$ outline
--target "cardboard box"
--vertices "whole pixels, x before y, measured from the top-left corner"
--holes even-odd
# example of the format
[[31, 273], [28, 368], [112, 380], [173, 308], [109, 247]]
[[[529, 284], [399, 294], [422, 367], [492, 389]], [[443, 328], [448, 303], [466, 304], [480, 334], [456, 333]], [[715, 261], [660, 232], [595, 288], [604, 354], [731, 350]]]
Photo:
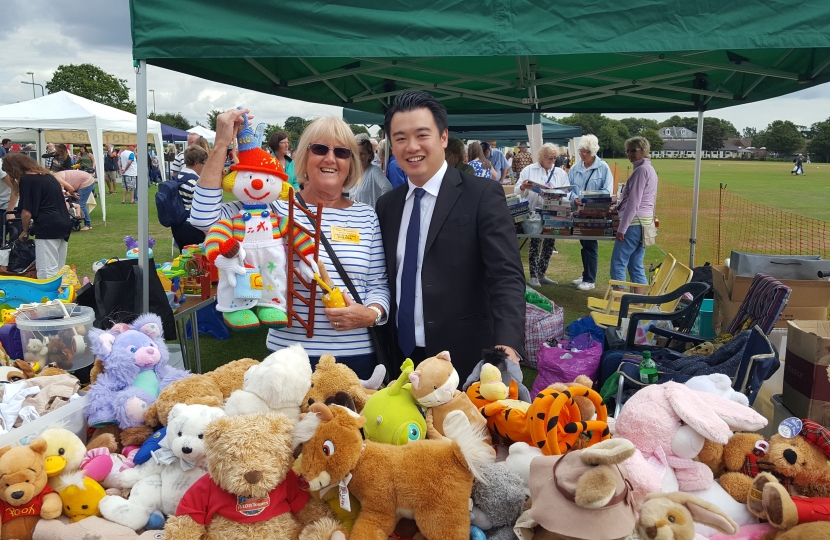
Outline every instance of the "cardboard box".
[[796, 320], [788, 322], [787, 347], [783, 391], [783, 405], [799, 418], [809, 418], [830, 429], [830, 322], [825, 320], [815, 321]]
[[[830, 282], [818, 280], [784, 280], [783, 283], [792, 289], [787, 305], [775, 326], [777, 328], [787, 328], [787, 322], [793, 320], [827, 320], [827, 307], [830, 302]], [[748, 291], [752, 278], [736, 277], [730, 274], [728, 267], [717, 265], [712, 267], [714, 296], [713, 329], [716, 333], [724, 332], [735, 317]], [[730, 288], [730, 278], [734, 289]]]

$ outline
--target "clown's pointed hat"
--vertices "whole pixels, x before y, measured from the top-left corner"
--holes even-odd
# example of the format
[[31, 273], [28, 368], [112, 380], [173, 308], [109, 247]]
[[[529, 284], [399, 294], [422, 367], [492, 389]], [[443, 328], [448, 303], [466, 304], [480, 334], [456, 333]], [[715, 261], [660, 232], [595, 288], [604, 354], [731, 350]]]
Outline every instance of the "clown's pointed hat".
[[234, 164], [230, 167], [232, 171], [254, 171], [276, 176], [284, 181], [288, 181], [288, 176], [284, 171], [279, 162], [276, 158], [261, 148], [261, 141], [251, 129], [248, 123], [247, 114], [244, 117], [244, 127], [237, 135], [239, 163]]

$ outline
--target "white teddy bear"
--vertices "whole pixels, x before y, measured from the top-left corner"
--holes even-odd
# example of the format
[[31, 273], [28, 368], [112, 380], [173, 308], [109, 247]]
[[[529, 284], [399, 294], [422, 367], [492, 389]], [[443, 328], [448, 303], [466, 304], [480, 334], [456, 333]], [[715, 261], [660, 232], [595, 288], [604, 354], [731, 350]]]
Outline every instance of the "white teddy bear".
[[229, 397], [224, 406], [225, 413], [230, 416], [257, 413], [282, 413], [295, 422], [299, 420], [300, 406], [311, 386], [312, 371], [308, 355], [301, 345], [296, 344], [271, 354], [258, 365], [252, 366], [245, 372], [242, 390], [234, 391]]
[[29, 361], [35, 361], [39, 362], [43, 365], [45, 365], [48, 352], [47, 346], [39, 338], [30, 338], [27, 344], [27, 348], [24, 354], [24, 360]]
[[99, 509], [103, 518], [136, 530], [144, 528], [153, 513], [159, 511], [166, 515], [175, 515], [178, 504], [186, 491], [202, 476], [208, 473], [203, 436], [205, 429], [210, 422], [225, 415], [222, 409], [198, 404], [190, 405], [176, 404], [169, 414], [166, 436], [161, 440], [159, 450], [154, 451], [152, 459], [134, 468], [123, 471], [117, 478], [121, 488], [132, 488], [129, 499], [108, 495], [99, 502]]
[[693, 377], [684, 384], [690, 388], [697, 391], [706, 392], [722, 397], [748, 407], [749, 405], [748, 397], [732, 388], [732, 380], [727, 375], [718, 373], [714, 374]]

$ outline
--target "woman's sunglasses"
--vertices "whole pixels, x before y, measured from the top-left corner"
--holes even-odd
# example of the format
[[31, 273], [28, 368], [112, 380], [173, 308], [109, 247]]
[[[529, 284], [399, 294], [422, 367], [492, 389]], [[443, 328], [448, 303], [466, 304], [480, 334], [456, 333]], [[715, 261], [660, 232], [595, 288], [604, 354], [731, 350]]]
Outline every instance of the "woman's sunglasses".
[[[314, 154], [320, 156], [324, 156], [328, 154], [331, 149], [329, 146], [319, 143], [309, 144], [308, 149]], [[333, 150], [334, 156], [339, 159], [350, 159], [352, 155], [352, 151], [350, 149], [343, 147], [334, 147]]]

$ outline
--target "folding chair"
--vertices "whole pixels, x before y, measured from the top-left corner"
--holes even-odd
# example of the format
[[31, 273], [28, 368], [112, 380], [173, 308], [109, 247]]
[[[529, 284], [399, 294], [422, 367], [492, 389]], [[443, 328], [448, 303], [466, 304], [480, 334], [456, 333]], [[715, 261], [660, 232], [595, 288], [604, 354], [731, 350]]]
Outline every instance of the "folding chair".
[[[672, 269], [665, 285], [665, 294], [677, 290], [682, 286], [690, 282], [693, 272], [691, 269], [681, 263], [677, 262]], [[674, 297], [668, 302], [657, 301], [658, 295], [634, 295], [627, 293], [621, 296], [620, 299], [630, 296], [637, 296], [641, 298], [652, 298], [652, 301], [648, 303], [642, 302], [643, 306], [631, 306], [629, 302], [629, 311], [646, 311], [658, 305], [661, 312], [666, 313], [671, 313], [675, 311], [681, 297]], [[619, 315], [614, 313], [593, 311], [590, 316], [599, 327], [609, 327], [618, 325]], [[611, 301], [607, 306], [611, 307]]]
[[[607, 289], [603, 298], [589, 297], [587, 301], [588, 308], [593, 311], [600, 311], [606, 313], [619, 312], [619, 299], [622, 295], [631, 293], [631, 288], [642, 288], [643, 292], [641, 294], [653, 296], [664, 294], [667, 290], [666, 287], [673, 271], [677, 260], [673, 255], [667, 254], [663, 262], [659, 265], [659, 269], [651, 284], [646, 285], [623, 281], [613, 280], [609, 280]], [[621, 290], [614, 287], [624, 287], [626, 290]]]
[[[765, 380], [772, 376], [780, 365], [777, 352], [761, 328], [756, 324], [752, 328], [743, 351], [739, 365], [734, 373], [723, 373], [731, 378], [733, 390], [747, 396], [750, 406], [753, 404]], [[639, 381], [639, 363], [630, 360], [620, 364], [618, 371], [619, 376], [617, 393], [615, 399], [615, 413], [613, 417], [617, 417], [625, 399], [624, 391], [647, 386]], [[658, 385], [669, 381], [684, 383], [693, 377], [676, 373], [671, 373], [658, 363]]]

